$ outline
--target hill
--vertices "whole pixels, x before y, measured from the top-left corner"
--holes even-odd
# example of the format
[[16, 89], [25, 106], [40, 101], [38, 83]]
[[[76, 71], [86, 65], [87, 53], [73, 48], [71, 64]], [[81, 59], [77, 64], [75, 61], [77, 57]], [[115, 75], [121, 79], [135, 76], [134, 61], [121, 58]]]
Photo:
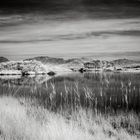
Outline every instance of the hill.
[[4, 57], [0, 57], [0, 63], [10, 61], [8, 59]]
[[11, 61], [7, 62], [9, 60], [5, 59], [1, 59], [4, 61], [4, 60], [7, 61], [0, 64], [0, 74], [3, 75], [7, 74], [8, 75], [12, 74], [17, 75], [15, 74], [25, 75], [29, 74], [33, 75], [40, 74], [48, 74], [52, 75], [57, 74], [57, 75], [66, 73], [74, 71], [87, 72], [98, 72], [96, 71], [105, 72], [140, 72], [140, 62], [127, 59], [119, 59], [111, 61], [101, 60], [96, 60], [92, 58], [88, 59], [82, 58], [76, 58], [70, 59], [56, 58], [45, 56], [40, 56], [42, 57], [37, 57], [28, 59], [21, 61]]
[[135, 64], [140, 62], [136, 61], [135, 61], [127, 59], [116, 59], [118, 60], [114, 60], [111, 62], [115, 65], [123, 66]]
[[36, 57], [27, 59], [24, 61], [29, 61], [34, 60], [42, 62], [44, 64], [49, 64], [47, 63], [52, 64], [63, 64], [67, 62], [62, 58], [56, 58], [45, 56], [39, 56], [41, 57]]

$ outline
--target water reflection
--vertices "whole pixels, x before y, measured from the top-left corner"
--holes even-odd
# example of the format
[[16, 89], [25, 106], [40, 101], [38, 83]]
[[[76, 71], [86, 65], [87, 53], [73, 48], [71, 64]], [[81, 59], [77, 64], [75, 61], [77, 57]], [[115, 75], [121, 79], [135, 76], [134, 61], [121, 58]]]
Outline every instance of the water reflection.
[[50, 76], [46, 75], [36, 75], [38, 76], [32, 75], [27, 76], [15, 75], [7, 75], [3, 76], [0, 76], [0, 81], [2, 85], [5, 85], [10, 84], [12, 86], [27, 86], [27, 87], [31, 85], [41, 84], [45, 82], [51, 78]]
[[47, 108], [56, 111], [62, 109], [68, 109], [72, 110], [78, 107], [96, 109], [94, 110], [104, 112], [106, 113], [111, 111], [115, 113], [115, 112], [120, 111], [131, 111], [140, 112], [140, 87], [139, 83], [140, 79], [140, 74], [126, 73], [97, 73], [87, 73], [83, 74], [77, 73], [73, 73], [63, 76], [56, 76], [52, 77], [46, 76], [24, 77], [20, 77], [5, 79], [1, 77], [0, 84], [0, 88], [1, 94], [11, 94], [15, 96], [19, 96], [29, 98], [36, 99], [38, 104], [42, 105]]

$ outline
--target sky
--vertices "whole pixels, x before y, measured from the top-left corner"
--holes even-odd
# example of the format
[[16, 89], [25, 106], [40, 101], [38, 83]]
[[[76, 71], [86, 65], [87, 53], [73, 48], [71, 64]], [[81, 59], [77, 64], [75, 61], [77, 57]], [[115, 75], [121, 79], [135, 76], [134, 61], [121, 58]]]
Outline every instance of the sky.
[[[59, 2], [55, 0], [16, 0], [11, 1], [5, 0], [0, 2], [1, 3], [3, 2], [3, 7], [1, 4], [0, 14], [0, 56], [4, 56], [13, 59], [19, 59], [34, 56], [47, 55], [55, 57], [58, 56], [74, 56], [74, 57], [88, 54], [101, 53], [128, 52], [140, 52], [140, 13], [139, 6], [133, 4], [139, 0], [124, 0], [121, 4], [113, 0], [100, 0], [97, 5], [97, 0], [88, 0], [88, 2], [84, 0], [79, 0], [75, 2], [74, 0], [60, 0]], [[32, 3], [43, 3], [44, 7], [40, 6], [32, 5]], [[24, 7], [21, 8], [21, 3], [25, 3]], [[71, 6], [74, 5], [73, 9], [66, 6]], [[93, 6], [88, 6], [91, 4]]]
[[35, 4], [37, 3], [42, 4], [46, 3], [44, 4], [55, 4], [53, 5], [58, 4], [91, 4], [89, 5], [93, 4], [108, 3], [106, 4], [115, 3], [137, 3], [140, 1], [138, 0], [58, 0], [60, 1], [56, 0], [1, 0], [1, 3], [6, 4], [11, 4], [13, 3], [19, 5], [22, 3], [27, 4]]

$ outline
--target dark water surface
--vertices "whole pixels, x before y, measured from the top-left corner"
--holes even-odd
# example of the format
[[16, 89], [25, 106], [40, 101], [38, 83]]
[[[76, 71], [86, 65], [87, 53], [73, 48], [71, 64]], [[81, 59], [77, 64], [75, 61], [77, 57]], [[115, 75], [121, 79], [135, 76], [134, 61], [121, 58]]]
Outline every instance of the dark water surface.
[[96, 109], [97, 111], [106, 112], [129, 111], [133, 111], [139, 114], [140, 110], [140, 74], [136, 73], [91, 73], [87, 73], [83, 74], [77, 73], [73, 73], [68, 75], [53, 77], [44, 76], [28, 77], [1, 77], [0, 84], [0, 91], [1, 95], [5, 94], [14, 96], [19, 97], [31, 98], [33, 100], [35, 99], [38, 104], [52, 110], [69, 109], [75, 109], [78, 107]]

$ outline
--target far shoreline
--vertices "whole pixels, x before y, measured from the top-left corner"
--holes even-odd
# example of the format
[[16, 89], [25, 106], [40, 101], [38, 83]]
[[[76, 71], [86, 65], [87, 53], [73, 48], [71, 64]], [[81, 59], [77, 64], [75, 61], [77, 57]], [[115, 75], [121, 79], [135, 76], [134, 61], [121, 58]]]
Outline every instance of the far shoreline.
[[44, 76], [42, 75], [47, 75], [51, 77], [51, 76], [58, 75], [69, 73], [73, 73], [77, 72], [82, 73], [109, 73], [107, 72], [116, 73], [140, 73], [140, 61], [136, 61], [127, 59], [126, 58], [122, 59], [117, 59], [112, 61], [102, 60], [91, 58], [85, 58], [87, 57], [69, 59], [57, 58], [51, 57], [45, 56], [47, 57], [41, 56], [40, 57], [36, 57], [19, 61], [11, 61], [6, 58], [2, 57], [0, 57], [1, 58], [0, 69], [0, 75], [3, 76], [8, 76], [17, 75], [26, 76], [30, 75], [34, 77], [34, 76], [39, 75]]

